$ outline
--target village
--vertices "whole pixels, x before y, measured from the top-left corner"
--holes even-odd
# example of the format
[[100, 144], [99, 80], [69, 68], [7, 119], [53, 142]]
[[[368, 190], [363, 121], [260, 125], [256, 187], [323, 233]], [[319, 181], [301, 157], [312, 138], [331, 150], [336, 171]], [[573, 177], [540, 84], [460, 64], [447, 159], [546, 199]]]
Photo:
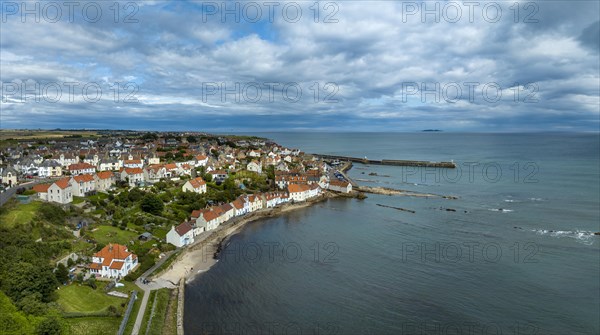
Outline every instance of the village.
[[[71, 243], [50, 260], [55, 273], [62, 262], [68, 268], [69, 275], [63, 284], [74, 282], [103, 282], [130, 290], [123, 295], [127, 298], [143, 274], [156, 273], [175, 260], [178, 250], [194, 244], [198, 237], [235, 221], [262, 211], [311, 201], [329, 194], [352, 193], [352, 184], [338, 172], [338, 165], [295, 149], [287, 148], [265, 139], [250, 137], [218, 136], [201, 133], [164, 133], [126, 132], [97, 135], [90, 138], [75, 136], [56, 139], [5, 141], [0, 156], [3, 211], [0, 218], [7, 221], [27, 215], [36, 216], [35, 210], [44, 204], [55, 206], [66, 214], [64, 228], [72, 233]], [[133, 314], [127, 324], [127, 329], [133, 328]], [[44, 242], [45, 236], [40, 233], [37, 242]], [[31, 213], [22, 213], [27, 208], [34, 208]]]

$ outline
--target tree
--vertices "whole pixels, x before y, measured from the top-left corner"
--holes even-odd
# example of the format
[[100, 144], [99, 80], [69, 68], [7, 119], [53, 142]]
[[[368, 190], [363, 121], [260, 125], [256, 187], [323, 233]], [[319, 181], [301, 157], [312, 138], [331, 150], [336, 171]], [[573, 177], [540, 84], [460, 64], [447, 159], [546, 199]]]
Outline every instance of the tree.
[[77, 281], [81, 284], [83, 283], [84, 277], [83, 273], [79, 273], [77, 276]]
[[[67, 282], [69, 278], [69, 270], [61, 263], [59, 263], [54, 273], [56, 278], [58, 282], [59, 283], [63, 284]], [[70, 257], [69, 260], [71, 260]]]
[[42, 320], [38, 326], [36, 330], [36, 334], [41, 335], [59, 335], [63, 334], [62, 326], [58, 318], [54, 316], [50, 316]]
[[47, 305], [41, 301], [41, 294], [37, 292], [26, 296], [20, 300], [18, 304], [22, 311], [27, 314], [39, 316], [46, 314], [47, 310]]
[[132, 189], [131, 189], [128, 194], [128, 200], [132, 202], [136, 202], [143, 198], [144, 194], [144, 192], [138, 188], [137, 187]]
[[196, 143], [197, 141], [195, 136], [191, 135], [190, 135], [186, 137], [186, 140], [190, 143]]
[[90, 277], [87, 282], [88, 286], [89, 286], [93, 289], [95, 290], [97, 288], [96, 284], [96, 280], [95, 277]]
[[156, 215], [158, 215], [163, 211], [164, 207], [164, 205], [162, 201], [157, 195], [153, 194], [147, 194], [142, 200], [140, 206], [143, 211], [149, 213]]
[[14, 269], [4, 282], [5, 292], [13, 301], [18, 302], [26, 296], [38, 292], [41, 296], [41, 301], [46, 302], [51, 302], [54, 298], [54, 292], [58, 284], [50, 266], [38, 264], [34, 265], [30, 263], [20, 262], [14, 265]]

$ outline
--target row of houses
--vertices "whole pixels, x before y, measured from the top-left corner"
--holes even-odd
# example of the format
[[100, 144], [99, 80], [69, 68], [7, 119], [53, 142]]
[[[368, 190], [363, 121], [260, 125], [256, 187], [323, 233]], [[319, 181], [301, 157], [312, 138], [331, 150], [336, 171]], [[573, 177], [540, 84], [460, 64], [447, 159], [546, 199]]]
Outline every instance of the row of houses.
[[76, 175], [77, 176], [66, 177], [49, 184], [40, 184], [34, 185], [32, 189], [37, 193], [38, 197], [42, 200], [63, 204], [71, 203], [73, 200], [73, 196], [84, 196], [95, 191], [106, 191], [112, 187], [115, 183], [115, 178], [113, 173], [109, 171], [97, 172], [99, 173]]
[[[60, 158], [54, 159], [33, 158], [21, 160], [15, 163], [13, 168], [21, 174], [24, 175], [38, 176], [43, 178], [52, 177], [59, 177], [68, 172], [73, 175], [93, 173], [97, 171], [119, 171], [125, 168], [143, 168], [149, 166], [160, 165], [160, 157], [153, 157], [146, 159], [137, 159], [130, 155], [124, 159], [120, 159], [112, 157], [107, 157], [99, 160], [97, 156], [93, 159], [84, 159], [82, 162], [77, 155], [72, 158], [65, 158], [65, 154], [61, 154]], [[204, 155], [196, 155], [194, 158], [184, 162], [179, 162], [171, 164], [166, 164], [166, 169], [169, 170], [180, 168], [185, 165], [189, 166], [188, 170], [192, 168], [208, 165], [208, 157]]]
[[172, 226], [166, 237], [167, 242], [179, 247], [185, 246], [194, 242], [195, 237], [204, 232], [215, 229], [221, 224], [228, 221], [233, 218], [245, 215], [266, 208], [272, 208], [291, 201], [300, 202], [308, 200], [321, 194], [321, 189], [317, 184], [311, 185], [304, 185], [290, 184], [287, 192], [281, 191], [277, 191], [240, 196], [232, 202], [210, 207], [202, 210], [196, 210], [191, 213], [190, 220], [183, 223], [177, 226]]

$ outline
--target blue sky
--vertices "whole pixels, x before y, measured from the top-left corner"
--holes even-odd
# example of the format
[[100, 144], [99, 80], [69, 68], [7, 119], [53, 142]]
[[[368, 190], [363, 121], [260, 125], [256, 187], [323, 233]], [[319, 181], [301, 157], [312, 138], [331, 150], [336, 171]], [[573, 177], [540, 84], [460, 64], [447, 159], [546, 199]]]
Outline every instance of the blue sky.
[[0, 126], [4, 128], [96, 128], [228, 131], [329, 130], [352, 131], [416, 131], [433, 128], [453, 131], [598, 131], [600, 112], [599, 44], [600, 40], [599, 1], [473, 2], [360, 1], [286, 2], [156, 1], [120, 2], [118, 12], [112, 1], [74, 1], [75, 6], [55, 1], [28, 2], [24, 9], [21, 1], [2, 1], [0, 9], [0, 79], [2, 86]]

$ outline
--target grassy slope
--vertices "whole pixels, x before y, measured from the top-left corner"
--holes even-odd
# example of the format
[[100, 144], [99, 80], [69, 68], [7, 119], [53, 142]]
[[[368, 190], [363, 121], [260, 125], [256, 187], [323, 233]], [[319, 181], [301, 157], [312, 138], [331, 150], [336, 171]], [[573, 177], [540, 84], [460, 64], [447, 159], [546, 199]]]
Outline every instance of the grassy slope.
[[37, 201], [33, 201], [28, 204], [23, 204], [7, 203], [6, 207], [0, 216], [0, 225], [11, 228], [12, 227], [30, 222], [34, 218], [37, 213], [37, 211], [41, 204], [41, 202]]
[[75, 283], [67, 286], [63, 286], [57, 291], [59, 304], [65, 312], [99, 312], [107, 309], [111, 305], [120, 308], [121, 303], [128, 301], [126, 299], [112, 296], [106, 294], [103, 288], [106, 284], [98, 282], [98, 288], [95, 290], [88, 286], [84, 285], [80, 285]]
[[97, 227], [91, 234], [97, 242], [106, 245], [110, 243], [116, 243], [124, 245], [128, 245], [130, 240], [137, 240], [138, 235], [136, 233], [129, 231], [119, 229], [121, 228], [106, 225], [102, 225]]

